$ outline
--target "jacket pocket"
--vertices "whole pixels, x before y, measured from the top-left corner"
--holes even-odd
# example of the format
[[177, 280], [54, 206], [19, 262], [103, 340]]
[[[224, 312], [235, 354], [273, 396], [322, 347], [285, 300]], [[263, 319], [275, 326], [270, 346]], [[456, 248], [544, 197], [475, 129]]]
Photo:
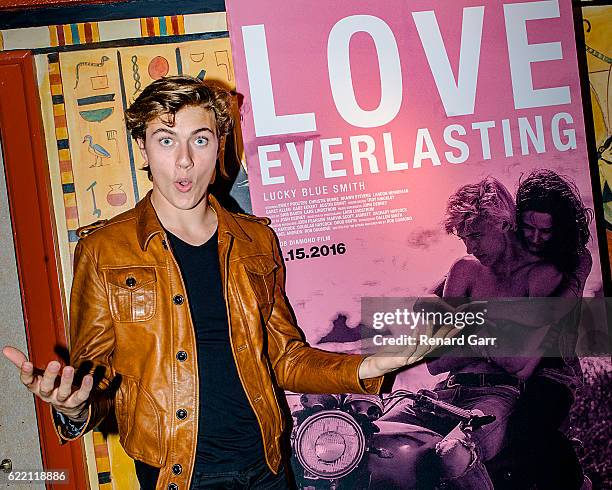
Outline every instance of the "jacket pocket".
[[109, 303], [113, 319], [118, 322], [133, 322], [150, 320], [155, 315], [156, 307], [156, 272], [154, 267], [135, 267], [131, 268], [109, 269], [105, 272], [108, 285]]
[[156, 404], [149, 393], [142, 387], [137, 379], [129, 376], [122, 375], [122, 381], [115, 400], [115, 410], [121, 444], [130, 456], [153, 466], [163, 465], [166, 459], [165, 455], [161, 416]]
[[257, 257], [249, 257], [243, 260], [243, 264], [252, 289], [260, 305], [268, 305], [274, 303], [275, 272], [278, 266], [272, 259], [266, 256], [261, 256]]

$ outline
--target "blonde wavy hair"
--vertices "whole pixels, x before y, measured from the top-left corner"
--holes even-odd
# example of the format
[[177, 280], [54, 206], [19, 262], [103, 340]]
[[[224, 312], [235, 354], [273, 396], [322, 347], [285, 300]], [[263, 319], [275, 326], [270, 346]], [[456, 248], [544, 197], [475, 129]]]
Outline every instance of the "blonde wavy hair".
[[448, 199], [444, 226], [447, 233], [452, 234], [458, 234], [477, 219], [485, 218], [500, 224], [506, 223], [511, 230], [516, 230], [516, 218], [515, 203], [511, 194], [505, 186], [495, 178], [489, 176], [475, 184], [468, 184], [461, 187]]

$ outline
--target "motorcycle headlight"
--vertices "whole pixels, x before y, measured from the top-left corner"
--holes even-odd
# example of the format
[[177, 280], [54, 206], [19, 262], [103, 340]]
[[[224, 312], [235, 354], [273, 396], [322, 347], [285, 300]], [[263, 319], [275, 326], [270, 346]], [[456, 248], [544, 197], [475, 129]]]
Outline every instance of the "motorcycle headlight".
[[359, 463], [365, 451], [365, 438], [361, 429], [351, 416], [336, 410], [328, 410], [319, 412], [307, 418], [297, 429], [294, 449], [298, 460], [303, 467], [316, 476], [326, 479], [334, 479], [343, 477], [352, 471]]

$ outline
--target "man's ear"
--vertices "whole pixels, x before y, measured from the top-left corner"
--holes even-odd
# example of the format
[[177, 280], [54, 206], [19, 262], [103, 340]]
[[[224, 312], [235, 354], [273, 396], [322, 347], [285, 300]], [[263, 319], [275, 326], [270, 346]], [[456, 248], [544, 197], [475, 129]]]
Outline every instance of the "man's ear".
[[139, 149], [143, 158], [146, 161], [144, 162], [148, 162], [148, 158], [146, 152], [144, 139], [137, 139], [136, 141]]

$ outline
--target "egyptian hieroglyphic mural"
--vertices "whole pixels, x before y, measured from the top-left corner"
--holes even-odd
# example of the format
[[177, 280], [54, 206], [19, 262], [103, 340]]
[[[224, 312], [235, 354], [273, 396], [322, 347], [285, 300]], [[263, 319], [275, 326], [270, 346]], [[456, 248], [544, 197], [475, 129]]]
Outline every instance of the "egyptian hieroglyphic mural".
[[235, 88], [228, 39], [211, 39], [183, 43], [74, 51], [59, 54], [59, 66], [71, 159], [75, 198], [80, 225], [111, 217], [132, 207], [151, 188], [146, 173], [140, 170], [144, 163], [138, 149], [127, 133], [122, 112], [150, 82], [164, 76], [183, 73], [221, 82], [231, 89]]
[[610, 36], [610, 29], [612, 25], [612, 5], [584, 7], [582, 10], [586, 52], [596, 145], [598, 150], [598, 162], [604, 207], [604, 212], [607, 228], [612, 230], [612, 36]]

